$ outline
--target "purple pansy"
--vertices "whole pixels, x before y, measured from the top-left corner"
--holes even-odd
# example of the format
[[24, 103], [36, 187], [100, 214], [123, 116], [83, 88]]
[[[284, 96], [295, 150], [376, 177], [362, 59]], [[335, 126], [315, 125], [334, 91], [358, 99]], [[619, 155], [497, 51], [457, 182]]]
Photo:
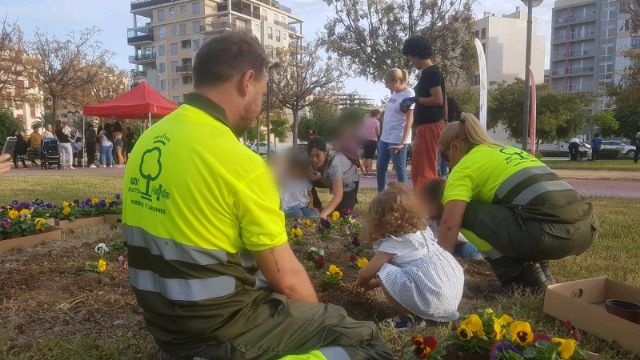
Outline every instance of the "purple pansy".
[[99, 201], [97, 205], [99, 207], [106, 207], [106, 201], [103, 199]]
[[121, 198], [121, 194], [117, 193], [116, 193], [114, 197], [116, 200], [120, 200]]
[[7, 218], [3, 219], [3, 220], [2, 224], [5, 229], [9, 229], [11, 227], [11, 223], [10, 219]]
[[496, 346], [492, 349], [491, 356], [491, 360], [496, 360], [497, 358], [497, 354], [509, 351], [513, 352], [517, 354], [522, 355], [523, 352], [514, 346], [508, 343], [503, 341], [495, 345]]

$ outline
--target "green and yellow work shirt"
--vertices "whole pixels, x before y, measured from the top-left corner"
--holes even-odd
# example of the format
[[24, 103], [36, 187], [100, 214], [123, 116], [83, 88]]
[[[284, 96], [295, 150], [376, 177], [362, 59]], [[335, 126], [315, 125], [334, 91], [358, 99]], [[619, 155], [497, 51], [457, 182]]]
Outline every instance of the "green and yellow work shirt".
[[[511, 207], [523, 219], [533, 219], [546, 222], [565, 223], [574, 223], [589, 218], [592, 212], [591, 204], [578, 195], [571, 185], [557, 176], [550, 168], [527, 152], [515, 148], [490, 145], [477, 145], [470, 150], [453, 169], [446, 183], [443, 199], [444, 204], [456, 200], [468, 202], [475, 201], [505, 205]], [[490, 251], [490, 246], [481, 240], [475, 239], [468, 232], [462, 231], [482, 252]]]
[[125, 173], [123, 215], [123, 235], [128, 247], [130, 280], [149, 329], [160, 346], [170, 353], [188, 353], [205, 344], [220, 343], [238, 335], [251, 326], [253, 311], [271, 295], [249, 251], [261, 251], [287, 242], [284, 216], [279, 207], [279, 196], [273, 176], [263, 160], [240, 142], [229, 127], [224, 110], [206, 97], [194, 93], [187, 95], [185, 104], [150, 128], [141, 136], [129, 158]]

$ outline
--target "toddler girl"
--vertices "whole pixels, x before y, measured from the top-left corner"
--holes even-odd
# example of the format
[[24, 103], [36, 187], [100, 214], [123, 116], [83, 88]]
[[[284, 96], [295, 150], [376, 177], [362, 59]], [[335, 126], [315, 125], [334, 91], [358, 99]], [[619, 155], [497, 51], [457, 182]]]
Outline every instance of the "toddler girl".
[[315, 218], [319, 216], [318, 211], [313, 208], [311, 201], [311, 192], [312, 186], [308, 178], [309, 164], [307, 158], [298, 155], [293, 152], [287, 157], [284, 173], [280, 178], [281, 208], [284, 213], [286, 218], [304, 217]]
[[417, 325], [425, 319], [441, 322], [452, 321], [459, 316], [457, 309], [462, 296], [464, 279], [463, 270], [453, 256], [439, 246], [433, 234], [427, 227], [422, 208], [410, 190], [402, 184], [390, 183], [387, 189], [381, 193], [371, 202], [367, 217], [367, 231], [371, 240], [375, 240], [374, 247], [375, 255], [368, 264], [359, 272], [357, 284], [366, 291], [381, 286], [388, 299], [394, 306], [401, 316], [394, 318], [395, 327], [399, 330], [404, 330]]

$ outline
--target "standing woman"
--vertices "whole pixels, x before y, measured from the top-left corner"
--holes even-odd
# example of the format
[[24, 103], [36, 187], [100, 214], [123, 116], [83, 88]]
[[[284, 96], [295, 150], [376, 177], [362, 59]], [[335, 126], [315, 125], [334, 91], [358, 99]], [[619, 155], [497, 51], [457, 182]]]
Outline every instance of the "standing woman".
[[439, 244], [448, 251], [453, 251], [460, 229], [464, 236], [480, 250], [503, 285], [514, 285], [537, 288], [542, 288], [555, 282], [547, 261], [581, 254], [589, 248], [597, 234], [597, 221], [592, 212], [592, 205], [578, 194], [568, 183], [562, 180], [546, 165], [525, 151], [497, 144], [489, 137], [476, 118], [471, 114], [463, 113], [459, 121], [448, 124], [440, 140], [441, 154], [454, 166], [447, 181], [443, 197], [444, 211], [438, 230]]
[[409, 38], [405, 41], [402, 52], [416, 69], [422, 72], [415, 88], [415, 97], [406, 98], [401, 107], [408, 110], [408, 106], [415, 103], [414, 120], [416, 134], [412, 150], [411, 175], [413, 183], [415, 189], [419, 189], [426, 183], [438, 178], [437, 168], [438, 164], [438, 142], [445, 125], [445, 86], [443, 76], [440, 70], [432, 61], [433, 52], [431, 43], [424, 37], [417, 35]]
[[101, 168], [113, 166], [113, 139], [112, 128], [111, 124], [105, 124], [104, 128], [98, 134], [99, 138], [100, 148], [100, 160], [99, 158]]
[[401, 109], [401, 104], [403, 100], [414, 96], [414, 91], [407, 86], [408, 76], [407, 71], [395, 68], [388, 71], [385, 76], [385, 85], [392, 93], [385, 106], [382, 131], [379, 143], [378, 142], [377, 173], [378, 192], [382, 192], [385, 188], [387, 181], [387, 172], [389, 161], [392, 161], [398, 182], [403, 183], [407, 183], [407, 172], [406, 168], [407, 158], [407, 145], [411, 143], [412, 126], [413, 122], [413, 107], [412, 105], [405, 109]]
[[73, 152], [71, 144], [71, 140], [69, 136], [65, 132], [61, 120], [56, 120], [54, 133], [56, 138], [57, 138], [59, 151], [60, 152], [61, 160], [62, 167], [69, 169], [76, 169], [72, 166], [73, 160]]
[[353, 210], [357, 202], [358, 187], [359, 185], [358, 166], [343, 154], [339, 152], [329, 152], [325, 141], [321, 138], [317, 136], [310, 139], [307, 145], [307, 152], [312, 166], [315, 171], [310, 180], [323, 187], [329, 189], [332, 195], [330, 200], [322, 209], [320, 213], [320, 218], [326, 218], [334, 211], [343, 212], [349, 210]]
[[360, 127], [360, 135], [363, 153], [362, 159], [363, 157], [364, 176], [367, 177], [375, 175], [372, 172], [373, 159], [375, 159], [376, 151], [380, 134], [380, 122], [379, 120], [381, 112], [377, 109], [372, 109], [363, 120]]
[[123, 129], [120, 123], [116, 121], [113, 126], [114, 148], [117, 162], [117, 167], [124, 167], [125, 161], [125, 155], [124, 146], [125, 148]]

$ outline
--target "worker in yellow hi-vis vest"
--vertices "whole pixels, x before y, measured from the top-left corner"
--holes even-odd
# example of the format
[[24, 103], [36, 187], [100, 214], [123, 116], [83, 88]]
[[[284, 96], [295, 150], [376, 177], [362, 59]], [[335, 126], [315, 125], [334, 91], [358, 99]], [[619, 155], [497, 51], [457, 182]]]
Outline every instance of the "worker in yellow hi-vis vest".
[[259, 114], [267, 87], [267, 58], [261, 45], [256, 38], [245, 32], [231, 32], [215, 37], [203, 45], [196, 55], [193, 70], [195, 92], [185, 96], [184, 103], [175, 111], [154, 125], [141, 136], [131, 154], [125, 173], [125, 199], [123, 213], [123, 235], [129, 251], [129, 277], [148, 328], [165, 356], [170, 358], [239, 359], [392, 359], [374, 323], [354, 321], [338, 306], [320, 303], [308, 275], [289, 247], [283, 214], [279, 209], [279, 194], [269, 169], [263, 160], [240, 142], [239, 138]]
[[525, 151], [500, 145], [491, 140], [476, 118], [472, 114], [463, 113], [460, 120], [447, 125], [440, 138], [441, 155], [454, 167], [447, 181], [443, 197], [444, 211], [438, 231], [438, 238], [440, 245], [451, 252], [460, 232], [482, 252], [500, 281], [505, 285], [515, 285], [537, 288], [543, 288], [555, 281], [549, 266], [549, 261], [583, 253], [589, 248], [597, 234], [598, 224], [593, 212], [591, 203], [580, 196], [568, 183], [561, 179], [546, 165]]

